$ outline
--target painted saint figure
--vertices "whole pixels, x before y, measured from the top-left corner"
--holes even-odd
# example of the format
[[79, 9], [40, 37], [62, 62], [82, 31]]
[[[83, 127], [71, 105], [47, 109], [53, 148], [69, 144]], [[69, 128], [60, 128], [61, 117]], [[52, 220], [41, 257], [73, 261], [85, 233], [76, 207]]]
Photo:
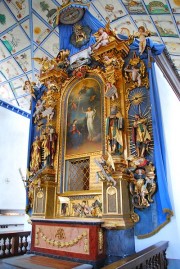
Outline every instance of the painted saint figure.
[[140, 118], [140, 116], [139, 114], [135, 114], [135, 119], [133, 125], [133, 137], [132, 137], [134, 144], [135, 142], [137, 155], [139, 157], [144, 157], [145, 151], [146, 150], [147, 150], [149, 142], [151, 141], [151, 137], [149, 133], [146, 125], [147, 123], [147, 119], [145, 118]]
[[78, 130], [77, 125], [77, 120], [75, 119], [70, 127], [70, 131], [69, 129], [71, 143], [73, 148], [78, 148], [82, 142], [82, 135], [80, 131]]
[[96, 111], [94, 108], [93, 111], [91, 107], [88, 107], [87, 111], [85, 113], [82, 107], [82, 112], [86, 114], [87, 122], [88, 136], [88, 140], [91, 141], [92, 141], [95, 135], [94, 124], [94, 120], [96, 112]]

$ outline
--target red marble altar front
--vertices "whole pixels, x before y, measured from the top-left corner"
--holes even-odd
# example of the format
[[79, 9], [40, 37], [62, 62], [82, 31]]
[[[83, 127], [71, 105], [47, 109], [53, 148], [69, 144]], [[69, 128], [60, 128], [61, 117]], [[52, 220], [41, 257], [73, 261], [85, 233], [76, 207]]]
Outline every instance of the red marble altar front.
[[81, 219], [79, 220], [71, 218], [71, 219], [32, 219], [32, 242], [31, 251], [41, 253], [56, 255], [63, 257], [73, 258], [77, 258], [82, 260], [91, 261], [97, 261], [102, 259], [105, 257], [104, 250], [104, 238], [103, 229], [101, 228], [102, 220], [94, 219]]

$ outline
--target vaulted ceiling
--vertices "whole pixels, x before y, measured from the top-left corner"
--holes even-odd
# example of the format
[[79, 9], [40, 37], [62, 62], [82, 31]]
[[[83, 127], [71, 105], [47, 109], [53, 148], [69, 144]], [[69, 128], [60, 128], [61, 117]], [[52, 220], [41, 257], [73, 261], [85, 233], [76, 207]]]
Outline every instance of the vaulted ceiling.
[[[31, 96], [24, 88], [24, 84], [26, 80], [36, 81], [41, 66], [31, 58], [45, 56], [52, 58], [58, 54], [59, 48], [59, 37], [58, 28], [55, 23], [57, 11], [57, 7], [62, 4], [62, 0], [0, 0], [0, 99], [26, 110], [28, 110]], [[89, 11], [97, 18], [105, 24], [108, 19], [110, 20], [112, 29], [116, 28], [117, 32], [124, 35], [133, 34], [139, 26], [144, 25], [151, 33], [151, 38], [158, 43], [164, 43], [168, 53], [178, 73], [180, 74], [180, 0], [94, 0], [90, 1], [86, 0], [79, 0], [75, 2], [90, 3]]]

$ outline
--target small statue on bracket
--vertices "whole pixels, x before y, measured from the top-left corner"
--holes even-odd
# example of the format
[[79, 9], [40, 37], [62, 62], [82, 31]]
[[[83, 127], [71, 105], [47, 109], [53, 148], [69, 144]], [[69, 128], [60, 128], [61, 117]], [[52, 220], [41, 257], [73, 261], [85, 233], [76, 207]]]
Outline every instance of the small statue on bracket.
[[117, 89], [111, 82], [107, 82], [106, 85], [106, 89], [105, 96], [108, 98], [112, 98], [113, 102], [115, 99], [116, 98], [118, 98], [118, 94]]
[[100, 169], [100, 171], [97, 171], [96, 174], [98, 180], [100, 179], [102, 181], [106, 181], [114, 185], [114, 186], [116, 185], [116, 181], [112, 176], [113, 171], [115, 171], [114, 160], [113, 162], [112, 156], [111, 156], [108, 151], [108, 157], [106, 161], [102, 155], [101, 158], [97, 159], [95, 157], [94, 161], [96, 164]]

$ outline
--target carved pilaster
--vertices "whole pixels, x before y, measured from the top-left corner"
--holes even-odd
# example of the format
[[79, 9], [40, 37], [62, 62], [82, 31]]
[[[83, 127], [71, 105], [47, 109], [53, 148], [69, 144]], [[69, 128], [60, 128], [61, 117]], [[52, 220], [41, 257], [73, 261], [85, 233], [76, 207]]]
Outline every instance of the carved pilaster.
[[126, 164], [123, 159], [116, 157], [115, 156], [114, 161], [114, 162], [116, 170], [110, 175], [115, 179], [116, 183], [117, 184], [113, 185], [112, 182], [104, 181], [103, 182], [102, 190], [103, 200], [103, 212], [102, 217], [104, 221], [104, 223], [102, 226], [108, 229], [125, 229], [130, 228], [134, 226], [134, 222], [132, 218], [132, 214], [130, 202], [128, 183], [129, 179], [129, 175], [125, 174], [124, 171]]

